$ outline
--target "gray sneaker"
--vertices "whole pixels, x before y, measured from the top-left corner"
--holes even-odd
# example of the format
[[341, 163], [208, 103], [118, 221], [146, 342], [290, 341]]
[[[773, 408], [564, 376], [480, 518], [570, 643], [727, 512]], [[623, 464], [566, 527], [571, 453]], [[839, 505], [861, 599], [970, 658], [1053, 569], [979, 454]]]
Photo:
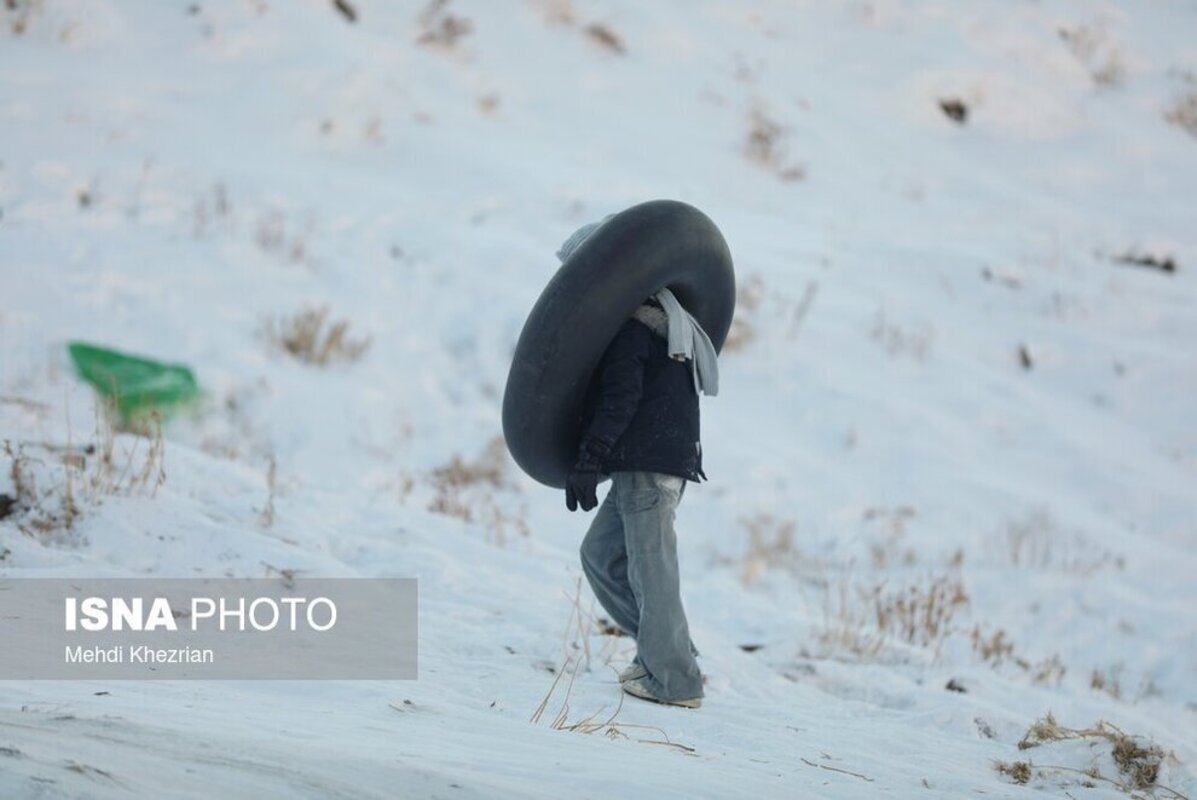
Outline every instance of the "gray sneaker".
[[632, 680], [637, 680], [644, 677], [649, 673], [637, 662], [633, 662], [619, 673], [619, 681], [621, 684]]
[[638, 698], [657, 703], [696, 709], [701, 706], [702, 698], [698, 697], [688, 699], [672, 700], [666, 700], [655, 696], [639, 679], [626, 681], [620, 685], [623, 691]]

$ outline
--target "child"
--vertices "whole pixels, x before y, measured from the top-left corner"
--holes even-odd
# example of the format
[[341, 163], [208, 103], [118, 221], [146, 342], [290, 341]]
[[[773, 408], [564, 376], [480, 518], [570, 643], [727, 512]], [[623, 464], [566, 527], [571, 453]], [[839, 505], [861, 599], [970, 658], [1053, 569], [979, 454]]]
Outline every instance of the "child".
[[577, 459], [566, 481], [567, 508], [588, 511], [597, 505], [597, 483], [608, 474], [613, 484], [581, 544], [582, 567], [596, 596], [613, 621], [637, 642], [637, 658], [619, 676], [624, 692], [646, 700], [694, 708], [701, 706], [702, 680], [680, 595], [674, 518], [688, 481], [705, 480], [699, 434], [699, 391], [713, 396], [717, 391], [717, 364], [715, 351], [704, 331], [667, 288], [660, 290], [634, 311], [605, 351], [586, 394], [582, 422], [582, 436]]

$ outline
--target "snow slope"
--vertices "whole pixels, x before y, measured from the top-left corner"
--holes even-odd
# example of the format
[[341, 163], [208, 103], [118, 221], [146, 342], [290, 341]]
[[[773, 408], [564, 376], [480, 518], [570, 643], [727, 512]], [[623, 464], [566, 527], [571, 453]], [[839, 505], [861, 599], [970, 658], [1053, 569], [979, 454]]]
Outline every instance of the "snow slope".
[[[1019, 752], [1027, 726], [1048, 712], [1073, 729], [1105, 720], [1168, 749], [1158, 781], [1189, 797], [1197, 793], [1197, 502], [1197, 283], [1197, 138], [1165, 118], [1197, 85], [1197, 4], [1084, 2], [489, 2], [458, 0], [439, 6], [354, 0], [355, 24], [324, 2], [49, 0], [0, 12], [0, 433], [37, 481], [38, 504], [0, 521], [0, 576], [234, 575], [413, 576], [420, 578], [420, 680], [406, 683], [0, 682], [0, 797], [692, 797], [1123, 795], [1108, 781], [1082, 790], [1078, 773], [1045, 769], [1018, 787], [992, 765], [1023, 759], [1121, 778], [1101, 743], [1063, 742]], [[709, 688], [700, 712], [621, 701], [614, 675], [632, 648], [596, 629], [575, 553], [588, 521], [493, 452], [507, 367], [523, 318], [554, 268], [554, 249], [579, 224], [656, 196], [703, 208], [725, 231], [741, 281], [737, 347], [722, 356], [721, 396], [702, 401], [707, 484], [691, 486], [679, 511], [684, 595]], [[57, 446], [102, 442], [90, 392], [69, 375], [61, 345], [75, 337], [193, 365], [209, 395], [202, 410], [166, 426], [164, 485], [136, 481], [148, 445], [127, 434], [114, 443], [124, 470], [114, 491], [81, 492], [75, 523], [34, 525], [62, 509], [67, 471]], [[261, 334], [264, 321], [322, 305], [371, 343], [360, 361], [313, 368], [272, 350]], [[940, 593], [944, 617], [920, 616], [910, 632], [880, 627], [877, 612]], [[455, 491], [436, 476], [453, 458], [498, 471]], [[1175, 272], [1118, 262], [1123, 255], [1174, 259]], [[968, 106], [963, 125], [939, 108], [953, 98]]]

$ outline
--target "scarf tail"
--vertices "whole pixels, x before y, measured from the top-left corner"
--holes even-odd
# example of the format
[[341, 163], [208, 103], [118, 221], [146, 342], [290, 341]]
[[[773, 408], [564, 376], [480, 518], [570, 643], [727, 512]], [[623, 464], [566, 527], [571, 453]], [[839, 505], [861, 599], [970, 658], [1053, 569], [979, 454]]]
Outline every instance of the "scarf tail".
[[691, 359], [696, 393], [704, 393], [710, 396], [716, 395], [718, 390], [718, 376], [717, 355], [709, 338], [698, 322], [680, 303], [668, 288], [662, 288], [655, 295], [666, 312], [668, 320], [668, 345], [670, 355]]

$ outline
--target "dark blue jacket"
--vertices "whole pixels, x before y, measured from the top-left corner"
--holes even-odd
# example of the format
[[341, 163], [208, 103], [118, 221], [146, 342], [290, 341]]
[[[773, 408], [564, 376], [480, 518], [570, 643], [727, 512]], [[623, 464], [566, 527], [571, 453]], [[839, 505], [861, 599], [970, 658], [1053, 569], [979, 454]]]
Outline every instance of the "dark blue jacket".
[[638, 319], [628, 318], [606, 350], [589, 384], [583, 406], [581, 448], [597, 454], [604, 473], [619, 471], [652, 471], [676, 475], [696, 482], [707, 477], [703, 471], [700, 437], [699, 396], [695, 390], [691, 363], [669, 358], [666, 339]]

